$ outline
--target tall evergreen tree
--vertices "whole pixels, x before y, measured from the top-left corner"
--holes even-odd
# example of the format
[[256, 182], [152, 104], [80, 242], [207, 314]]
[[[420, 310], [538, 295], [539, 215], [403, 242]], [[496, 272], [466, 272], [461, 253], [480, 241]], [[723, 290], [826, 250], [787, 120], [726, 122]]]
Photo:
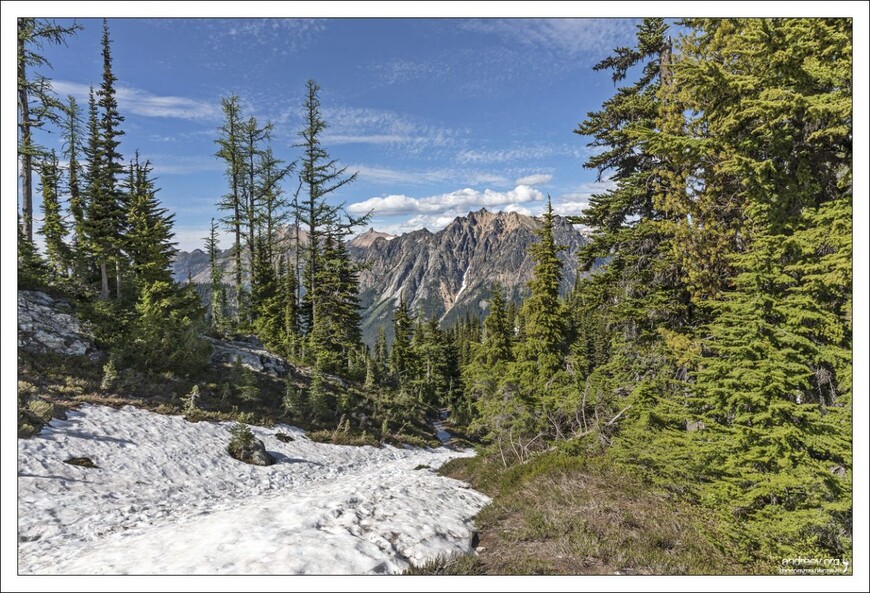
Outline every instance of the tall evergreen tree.
[[67, 190], [69, 197], [69, 210], [72, 217], [72, 243], [73, 271], [79, 282], [86, 282], [87, 266], [87, 251], [85, 247], [85, 215], [87, 208], [83, 191], [81, 184], [83, 173], [79, 157], [82, 152], [81, 110], [75, 98], [70, 94], [66, 107], [66, 116], [63, 127], [62, 136], [64, 143], [64, 150], [63, 154], [67, 161]]
[[400, 385], [408, 381], [410, 372], [413, 366], [411, 343], [415, 318], [411, 313], [408, 303], [404, 299], [403, 293], [400, 297], [399, 305], [395, 310], [393, 315], [394, 333], [394, 340], [390, 357], [390, 371]]
[[327, 229], [335, 225], [338, 217], [338, 208], [327, 204], [327, 198], [338, 189], [355, 180], [356, 174], [346, 175], [347, 167], [338, 167], [337, 160], [330, 158], [329, 154], [322, 144], [322, 137], [327, 125], [321, 114], [319, 92], [320, 88], [314, 80], [309, 80], [306, 85], [306, 95], [303, 105], [304, 124], [299, 133], [302, 142], [297, 145], [303, 149], [300, 177], [306, 191], [306, 199], [301, 207], [303, 223], [308, 234], [305, 262], [304, 295], [301, 312], [306, 331], [312, 332], [316, 322], [317, 311], [315, 305], [318, 296], [317, 285], [321, 264], [320, 251]]
[[111, 45], [107, 19], [103, 19], [102, 47], [103, 75], [101, 86], [96, 92], [98, 105], [101, 109], [99, 124], [100, 177], [105, 207], [103, 215], [107, 218], [103, 223], [107, 226], [109, 231], [105, 236], [109, 250], [109, 258], [115, 267], [116, 297], [119, 301], [122, 297], [122, 279], [124, 263], [124, 255], [122, 251], [122, 236], [126, 229], [126, 215], [125, 197], [119, 186], [119, 180], [124, 173], [123, 158], [119, 151], [120, 138], [125, 133], [119, 128], [124, 119], [118, 111], [115, 86], [117, 79], [112, 70]]
[[218, 261], [218, 251], [219, 247], [218, 228], [216, 221], [212, 217], [211, 222], [209, 236], [204, 239], [207, 254], [209, 258], [211, 287], [210, 314], [211, 330], [222, 334], [224, 327], [224, 317], [226, 310], [226, 296], [223, 281], [223, 270]]
[[536, 230], [539, 240], [530, 247], [529, 251], [535, 263], [532, 279], [529, 283], [530, 294], [523, 304], [525, 321], [525, 340], [517, 345], [517, 361], [534, 364], [538, 372], [545, 376], [552, 376], [563, 364], [562, 357], [565, 347], [566, 327], [565, 318], [559, 296], [559, 288], [562, 278], [562, 265], [556, 254], [565, 247], [556, 244], [553, 233], [554, 217], [552, 206], [548, 198], [548, 208], [544, 215], [542, 227]]
[[229, 213], [221, 220], [234, 237], [233, 249], [234, 263], [235, 320], [237, 324], [245, 317], [244, 306], [242, 252], [242, 240], [244, 208], [243, 189], [245, 174], [245, 166], [243, 144], [243, 124], [239, 97], [235, 95], [220, 99], [225, 121], [220, 130], [220, 136], [216, 141], [219, 147], [216, 156], [224, 161], [226, 165], [225, 173], [229, 184], [229, 193], [224, 196], [219, 204], [219, 209]]
[[38, 157], [45, 152], [34, 140], [33, 131], [40, 128], [47, 122], [59, 123], [62, 106], [52, 91], [50, 81], [34, 70], [43, 67], [51, 68], [50, 64], [40, 52], [48, 45], [66, 44], [67, 38], [82, 28], [79, 24], [63, 28], [52, 21], [32, 18], [19, 18], [17, 24], [17, 74], [18, 138], [18, 153], [21, 163], [22, 191], [22, 220], [25, 238], [32, 243], [33, 237], [32, 225], [33, 215], [33, 185], [32, 178], [34, 157]]
[[55, 279], [65, 278], [69, 272], [71, 255], [70, 250], [64, 239], [68, 232], [59, 201], [59, 178], [60, 174], [56, 153], [52, 150], [43, 161], [40, 168], [42, 197], [43, 225], [39, 232], [45, 237], [45, 244], [48, 261], [52, 274]]
[[106, 300], [109, 296], [108, 263], [117, 239], [116, 230], [111, 223], [111, 212], [115, 205], [106, 189], [105, 183], [97, 106], [93, 88], [89, 91], [88, 118], [88, 139], [84, 152], [86, 159], [85, 184], [86, 204], [84, 227], [87, 242], [85, 247], [98, 266], [100, 275], [100, 300]]
[[138, 151], [129, 166], [126, 232], [124, 236], [124, 250], [128, 257], [136, 288], [140, 290], [144, 286], [160, 281], [172, 283], [171, 266], [176, 251], [172, 227], [174, 223], [174, 215], [161, 205], [156, 195], [159, 190], [154, 187], [154, 180], [151, 176], [152, 167], [148, 161], [140, 163]]
[[503, 288], [499, 284], [495, 284], [492, 288], [489, 301], [489, 313], [484, 323], [484, 337], [479, 354], [483, 359], [484, 364], [490, 367], [500, 361], [509, 361], [513, 359], [512, 352], [512, 329], [509, 324], [505, 307], [504, 294]]

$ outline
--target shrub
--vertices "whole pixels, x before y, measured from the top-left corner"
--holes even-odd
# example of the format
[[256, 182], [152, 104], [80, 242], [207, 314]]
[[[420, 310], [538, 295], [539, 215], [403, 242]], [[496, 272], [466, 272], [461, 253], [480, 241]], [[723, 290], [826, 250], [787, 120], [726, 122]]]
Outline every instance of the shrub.
[[253, 443], [255, 438], [247, 423], [238, 422], [230, 428], [231, 439], [227, 450], [235, 457], [241, 456], [242, 451], [249, 448]]
[[119, 377], [115, 357], [112, 355], [103, 367], [103, 375], [100, 386], [101, 390], [106, 391], [111, 391], [117, 382]]

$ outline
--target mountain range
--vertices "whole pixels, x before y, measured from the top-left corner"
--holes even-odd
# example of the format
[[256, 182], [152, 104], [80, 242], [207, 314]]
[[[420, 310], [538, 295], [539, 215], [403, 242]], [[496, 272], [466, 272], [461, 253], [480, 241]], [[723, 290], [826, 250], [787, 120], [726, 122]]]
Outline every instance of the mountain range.
[[[359, 275], [360, 301], [364, 340], [371, 345], [380, 326], [385, 324], [390, 335], [392, 314], [402, 298], [416, 311], [428, 318], [437, 318], [446, 327], [469, 313], [478, 315], [485, 311], [492, 286], [496, 282], [502, 285], [508, 299], [518, 301], [525, 295], [534, 265], [527, 248], [538, 240], [535, 232], [542, 224], [540, 219], [514, 212], [492, 212], [482, 209], [456, 219], [435, 234], [424, 228], [395, 237], [371, 229], [351, 239], [348, 244], [349, 254], [364, 267]], [[562, 293], [573, 287], [577, 275], [576, 251], [587, 242], [583, 234], [562, 217], [556, 216], [554, 232], [556, 242], [566, 248], [558, 255], [563, 264]], [[198, 249], [191, 252], [178, 252], [172, 269], [176, 280], [205, 284], [210, 283], [208, 255]], [[233, 265], [230, 250], [224, 250], [219, 255], [228, 282]]]

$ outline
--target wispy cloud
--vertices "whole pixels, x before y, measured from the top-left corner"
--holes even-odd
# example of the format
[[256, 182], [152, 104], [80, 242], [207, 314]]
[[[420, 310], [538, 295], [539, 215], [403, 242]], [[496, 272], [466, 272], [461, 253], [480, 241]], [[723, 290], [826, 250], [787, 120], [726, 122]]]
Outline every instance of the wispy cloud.
[[583, 148], [565, 144], [526, 144], [510, 148], [494, 149], [481, 148], [460, 150], [456, 155], [456, 161], [465, 164], [492, 164], [544, 159], [556, 156], [570, 156], [576, 158], [583, 158]]
[[153, 166], [154, 174], [159, 176], [170, 175], [186, 175], [199, 172], [220, 172], [224, 170], [225, 166], [217, 159], [208, 155], [184, 155], [162, 154], [151, 154], [147, 155]]
[[537, 174], [533, 174], [522, 177], [516, 180], [516, 185], [527, 185], [531, 186], [538, 185], [542, 185], [548, 183], [553, 179], [553, 175], [549, 174], [543, 174], [539, 173]]
[[457, 130], [431, 124], [416, 117], [391, 111], [356, 107], [324, 108], [324, 118], [329, 124], [328, 132], [324, 134], [323, 141], [329, 144], [371, 144], [400, 146], [402, 151], [416, 153], [430, 147], [441, 147], [449, 145], [458, 134]]
[[558, 18], [560, 19], [492, 19], [460, 21], [463, 28], [479, 33], [496, 35], [507, 42], [531, 48], [542, 49], [552, 54], [568, 59], [591, 53], [596, 55], [609, 52], [615, 47], [630, 42], [634, 35], [634, 28], [630, 26], [635, 19]]
[[[184, 97], [156, 95], [144, 90], [129, 86], [119, 85], [116, 90], [116, 95], [120, 111], [146, 117], [175, 118], [189, 120], [215, 120], [220, 118], [220, 111], [216, 103]], [[52, 82], [53, 90], [62, 96], [71, 95], [83, 100], [87, 99], [89, 91], [89, 85], [61, 80], [56, 80]]]
[[415, 185], [450, 182], [471, 185], [487, 185], [508, 186], [510, 182], [508, 178], [503, 175], [492, 172], [459, 167], [428, 169], [401, 169], [361, 164], [352, 164], [348, 166], [348, 171], [356, 171], [361, 179], [376, 183], [389, 183]]
[[383, 84], [388, 85], [414, 82], [424, 79], [431, 81], [443, 81], [455, 71], [453, 64], [443, 60], [439, 61], [415, 61], [402, 58], [393, 58], [381, 63], [369, 65], [366, 69], [373, 74], [374, 78]]
[[545, 196], [536, 189], [521, 185], [509, 191], [500, 192], [489, 189], [482, 191], [466, 188], [438, 195], [419, 198], [410, 197], [402, 194], [383, 197], [375, 197], [349, 206], [348, 211], [353, 214], [363, 214], [371, 210], [375, 216], [389, 216], [415, 214], [431, 214], [465, 210], [483, 207], [495, 207], [543, 200]]

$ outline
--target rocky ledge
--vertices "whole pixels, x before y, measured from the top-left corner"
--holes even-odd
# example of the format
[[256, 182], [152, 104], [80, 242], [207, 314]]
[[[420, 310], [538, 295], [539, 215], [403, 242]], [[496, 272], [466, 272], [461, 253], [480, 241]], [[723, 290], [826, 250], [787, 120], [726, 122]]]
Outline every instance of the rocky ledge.
[[81, 356], [94, 354], [93, 337], [83, 326], [73, 313], [69, 303], [52, 297], [45, 293], [34, 291], [18, 291], [17, 303], [18, 321], [18, 347], [23, 350], [38, 353], [50, 352], [64, 355]]

